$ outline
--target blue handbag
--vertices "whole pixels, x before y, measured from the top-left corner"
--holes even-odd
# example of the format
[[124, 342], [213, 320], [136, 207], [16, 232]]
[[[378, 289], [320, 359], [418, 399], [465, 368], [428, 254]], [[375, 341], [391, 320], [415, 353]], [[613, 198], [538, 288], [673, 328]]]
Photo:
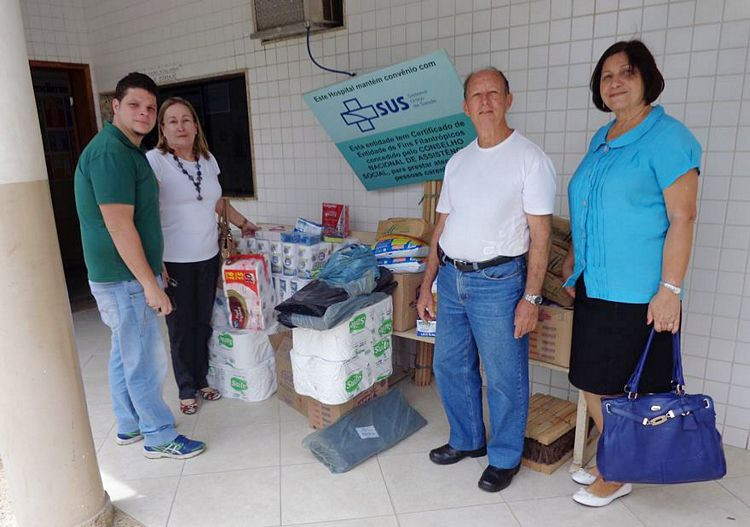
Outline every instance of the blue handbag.
[[684, 483], [720, 479], [726, 474], [726, 463], [720, 435], [716, 428], [714, 404], [711, 396], [700, 394], [685, 394], [681, 359], [679, 334], [673, 335], [672, 357], [673, 361], [672, 382], [673, 391], [653, 394], [638, 394], [638, 386], [655, 332], [653, 328], [644, 350], [625, 388], [626, 395], [601, 400], [604, 419], [604, 429], [598, 442], [597, 463], [599, 471], [607, 481], [658, 484]]

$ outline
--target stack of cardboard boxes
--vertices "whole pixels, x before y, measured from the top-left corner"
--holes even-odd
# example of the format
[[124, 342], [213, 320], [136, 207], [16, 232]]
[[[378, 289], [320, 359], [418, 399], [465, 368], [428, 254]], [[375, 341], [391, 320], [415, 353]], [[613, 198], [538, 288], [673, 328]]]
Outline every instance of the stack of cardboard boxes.
[[572, 335], [573, 306], [573, 299], [567, 294], [562, 286], [564, 279], [562, 269], [562, 264], [566, 256], [571, 243], [571, 233], [569, 220], [553, 216], [550, 254], [546, 276], [544, 281], [542, 295], [553, 304], [546, 303], [540, 307], [538, 324], [534, 332], [529, 335], [529, 354], [530, 358], [567, 368], [569, 364]]

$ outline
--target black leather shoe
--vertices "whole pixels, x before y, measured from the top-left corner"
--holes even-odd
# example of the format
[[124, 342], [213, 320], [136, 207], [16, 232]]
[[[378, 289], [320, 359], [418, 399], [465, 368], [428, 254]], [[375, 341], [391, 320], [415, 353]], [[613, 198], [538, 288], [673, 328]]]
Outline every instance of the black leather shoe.
[[476, 450], [467, 450], [465, 451], [453, 449], [448, 443], [438, 448], [432, 450], [429, 454], [430, 460], [435, 463], [441, 465], [446, 465], [453, 464], [467, 457], [473, 457], [471, 458], [481, 457], [486, 455], [486, 446]]
[[487, 467], [484, 471], [478, 483], [479, 488], [488, 492], [498, 492], [508, 487], [510, 484], [513, 478], [519, 471], [520, 467], [520, 462], [519, 465], [513, 468], [500, 468], [489, 465]]

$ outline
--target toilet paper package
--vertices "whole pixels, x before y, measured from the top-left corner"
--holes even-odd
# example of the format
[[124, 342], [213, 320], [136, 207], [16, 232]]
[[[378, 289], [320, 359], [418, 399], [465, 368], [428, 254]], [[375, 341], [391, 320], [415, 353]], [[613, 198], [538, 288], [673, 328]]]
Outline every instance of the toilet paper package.
[[210, 362], [207, 375], [208, 384], [218, 389], [224, 397], [238, 399], [250, 402], [258, 402], [269, 398], [277, 390], [277, 382], [275, 370], [275, 360], [273, 355], [266, 360], [251, 368], [237, 369], [221, 364]]
[[271, 269], [273, 273], [282, 273], [283, 269], [283, 245], [280, 239], [278, 240], [273, 240], [269, 241], [269, 249], [271, 264]]
[[319, 331], [303, 328], [293, 328], [294, 347], [290, 355], [292, 364], [295, 392], [309, 396], [325, 404], [343, 404], [381, 380], [387, 379], [392, 374], [392, 303], [390, 296], [380, 302], [357, 311], [347, 320], [332, 329]]
[[282, 266], [282, 271], [285, 276], [297, 276], [298, 252], [299, 233], [293, 232], [286, 232], [281, 234]]
[[374, 354], [377, 343], [386, 338], [390, 339], [393, 329], [392, 310], [392, 300], [389, 296], [379, 302], [356, 311], [349, 319], [330, 329], [323, 331], [305, 328], [294, 328], [293, 333], [294, 348], [297, 354], [301, 355], [318, 357], [331, 361], [345, 361], [354, 357], [369, 352]]
[[367, 358], [362, 354], [345, 361], [330, 361], [316, 357], [297, 354], [293, 348], [290, 353], [292, 366], [294, 389], [298, 394], [309, 396], [325, 404], [342, 404], [371, 387], [374, 383], [372, 368]]
[[265, 330], [273, 321], [273, 308], [276, 304], [276, 296], [272, 284], [266, 257], [260, 254], [238, 255], [224, 262], [222, 269], [222, 275], [229, 313], [229, 325], [235, 329]]
[[263, 332], [233, 329], [228, 327], [214, 328], [208, 344], [210, 362], [217, 365], [222, 365], [238, 369], [244, 369], [257, 366], [273, 356], [273, 351], [267, 335]]

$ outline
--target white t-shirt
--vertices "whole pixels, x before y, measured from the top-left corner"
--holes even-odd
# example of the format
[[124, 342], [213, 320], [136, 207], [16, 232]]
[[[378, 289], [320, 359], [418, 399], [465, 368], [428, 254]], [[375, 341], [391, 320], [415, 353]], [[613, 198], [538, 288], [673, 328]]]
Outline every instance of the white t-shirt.
[[[221, 196], [221, 189], [218, 179], [220, 170], [214, 157], [209, 154], [209, 159], [201, 158], [200, 163], [202, 176], [201, 189], [202, 200], [197, 199], [198, 194], [194, 185], [182, 171], [170, 153], [165, 154], [154, 148], [145, 154], [159, 182], [159, 193], [161, 224], [164, 238], [164, 262], [185, 263], [204, 261], [214, 257], [218, 252], [218, 228], [215, 207]], [[196, 162], [179, 159], [185, 169], [195, 180], [197, 175]]]
[[496, 146], [482, 149], [475, 140], [452, 156], [446, 165], [443, 185], [436, 211], [448, 215], [439, 243], [448, 257], [471, 262], [479, 262], [499, 256], [515, 256], [527, 253], [529, 246], [529, 231], [526, 214], [545, 215], [554, 213], [556, 178], [552, 162], [540, 148], [516, 131]]

